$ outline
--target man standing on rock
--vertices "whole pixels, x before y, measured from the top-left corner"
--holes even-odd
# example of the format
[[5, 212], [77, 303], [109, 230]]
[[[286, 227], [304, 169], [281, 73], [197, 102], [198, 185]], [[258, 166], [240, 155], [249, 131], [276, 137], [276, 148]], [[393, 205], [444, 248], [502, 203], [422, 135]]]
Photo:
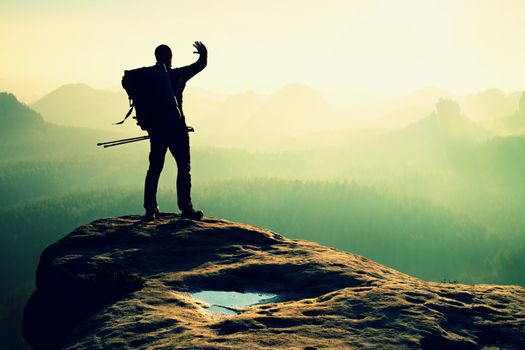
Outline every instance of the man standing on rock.
[[163, 167], [166, 153], [168, 148], [177, 163], [178, 172], [177, 177], [177, 195], [178, 205], [181, 211], [181, 217], [196, 220], [203, 218], [203, 211], [193, 209], [191, 198], [191, 188], [189, 130], [186, 124], [183, 109], [183, 92], [187, 81], [206, 67], [207, 63], [207, 49], [201, 42], [195, 41], [194, 46], [199, 57], [197, 61], [190, 65], [172, 69], [172, 50], [166, 45], [160, 45], [155, 50], [156, 64], [164, 64], [168, 71], [173, 91], [176, 98], [181, 115], [181, 123], [172, 128], [166, 128], [161, 125], [148, 129], [150, 140], [149, 167], [145, 181], [144, 199], [145, 217], [148, 221], [159, 217], [159, 211], [156, 199], [159, 178]]

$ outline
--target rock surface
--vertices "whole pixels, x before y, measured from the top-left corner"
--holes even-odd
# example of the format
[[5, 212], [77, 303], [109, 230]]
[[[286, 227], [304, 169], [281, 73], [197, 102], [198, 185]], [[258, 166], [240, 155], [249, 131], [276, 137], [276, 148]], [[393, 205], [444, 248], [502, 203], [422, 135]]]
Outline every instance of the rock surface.
[[[287, 348], [312, 349], [335, 348], [376, 349], [525, 349], [525, 288], [514, 286], [448, 284], [427, 282], [409, 276], [360, 256], [305, 241], [288, 239], [276, 233], [255, 227], [213, 218], [198, 221], [182, 220], [175, 214], [165, 214], [156, 222], [143, 222], [139, 216], [102, 219], [80, 227], [42, 252], [36, 278], [37, 289], [27, 304], [24, 317], [24, 335], [34, 349], [269, 349]], [[217, 315], [206, 310], [201, 302], [188, 293], [201, 290], [256, 291], [279, 294], [279, 302], [244, 307], [238, 315]]]

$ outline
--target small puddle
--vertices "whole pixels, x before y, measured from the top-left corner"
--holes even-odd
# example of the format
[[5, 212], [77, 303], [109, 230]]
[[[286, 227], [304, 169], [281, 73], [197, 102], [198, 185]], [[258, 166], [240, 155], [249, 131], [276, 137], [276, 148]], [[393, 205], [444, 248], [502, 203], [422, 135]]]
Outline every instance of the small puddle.
[[230, 291], [199, 291], [201, 292], [190, 293], [193, 297], [204, 302], [211, 306], [203, 308], [210, 312], [219, 314], [234, 315], [242, 312], [236, 308], [268, 303], [274, 302], [278, 301], [278, 295], [269, 293], [248, 292], [242, 293]]

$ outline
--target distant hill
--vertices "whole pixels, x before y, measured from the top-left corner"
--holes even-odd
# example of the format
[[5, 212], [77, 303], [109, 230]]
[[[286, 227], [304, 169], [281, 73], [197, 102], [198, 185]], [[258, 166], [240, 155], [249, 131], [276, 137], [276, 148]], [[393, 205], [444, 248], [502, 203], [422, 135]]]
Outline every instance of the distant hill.
[[[198, 131], [195, 135], [196, 139], [200, 138], [205, 145], [232, 147], [244, 147], [251, 149], [278, 150], [293, 138], [330, 130], [338, 130], [338, 125], [344, 124], [342, 116], [331, 107], [319, 92], [304, 84], [290, 84], [269, 95], [261, 95], [250, 91], [230, 96], [219, 102], [214, 101], [211, 108], [205, 110], [198, 105], [198, 101], [193, 100], [185, 108], [189, 123], [194, 125]], [[209, 102], [201, 101], [206, 104]]]
[[419, 89], [401, 98], [398, 103], [404, 105], [420, 105], [429, 104], [433, 105], [440, 99], [444, 98], [449, 99], [453, 99], [457, 97], [450, 92], [446, 90], [442, 89], [438, 87], [431, 86]]
[[[124, 91], [120, 92], [116, 92], [105, 90], [95, 89], [84, 84], [69, 84], [60, 87], [46, 95], [30, 106], [44, 116], [46, 121], [61, 125], [70, 126], [83, 127], [116, 131], [123, 131], [126, 126], [118, 127], [111, 124], [122, 119], [128, 109], [128, 101], [127, 96]], [[134, 127], [134, 131], [138, 131], [138, 127], [131, 121], [128, 124]]]
[[505, 116], [497, 119], [493, 121], [492, 126], [498, 131], [503, 134], [509, 135], [516, 134], [521, 134], [525, 133], [525, 91], [520, 96], [519, 103], [515, 103], [518, 105], [517, 110], [515, 108], [512, 112]]
[[384, 128], [402, 128], [421, 119], [423, 115], [428, 115], [433, 109], [438, 100], [442, 98], [453, 99], [457, 98], [452, 93], [443, 89], [436, 87], [427, 87], [425, 88], [419, 89], [405, 96], [393, 99], [391, 101], [385, 102], [388, 111], [384, 116], [373, 123], [374, 126]]
[[434, 112], [418, 121], [404, 128], [377, 137], [367, 148], [373, 149], [371, 157], [388, 158], [391, 163], [403, 161], [412, 162], [439, 163], [452, 161], [463, 162], [478, 145], [492, 137], [492, 133], [480, 126], [463, 115], [458, 103], [448, 99], [440, 99], [437, 103]]
[[[198, 101], [194, 99], [184, 103], [191, 102], [185, 106], [188, 116], [188, 123], [196, 123], [196, 126], [201, 126], [207, 133], [222, 133], [235, 130], [235, 132], [240, 131], [251, 117], [264, 101], [266, 97], [256, 94], [250, 90], [242, 93], [226, 97], [222, 101], [213, 104], [210, 108], [204, 110], [202, 109], [210, 105], [209, 101], [202, 99]], [[188, 94], [188, 99], [192, 99], [192, 95]]]
[[7, 134], [19, 129], [25, 128], [42, 126], [44, 122], [42, 116], [24, 104], [18, 101], [14, 95], [6, 92], [0, 92], [0, 122], [2, 126], [0, 129], [0, 134]]
[[204, 124], [208, 122], [218, 127], [217, 131], [222, 132], [234, 127], [235, 132], [256, 132], [260, 134], [296, 135], [330, 129], [330, 123], [333, 119], [335, 113], [332, 108], [318, 92], [307, 85], [298, 83], [286, 85], [271, 95], [260, 95], [250, 91], [227, 97], [213, 110], [209, 111], [208, 121], [202, 120]]
[[281, 134], [296, 135], [311, 132], [316, 132], [329, 129], [335, 113], [319, 92], [304, 84], [289, 84], [267, 97], [260, 107], [253, 113], [247, 125], [255, 130], [264, 131]]
[[[402, 134], [425, 134], [421, 141], [426, 144], [436, 137], [446, 141], [484, 139], [487, 132], [474, 122], [483, 122], [488, 128], [496, 124], [495, 130], [504, 130], [501, 134], [509, 134], [525, 130], [521, 115], [515, 114], [519, 99], [519, 93], [507, 94], [497, 89], [490, 89], [464, 97], [456, 97], [448, 91], [434, 87], [421, 89], [402, 97], [383, 100], [375, 104], [370, 103], [377, 112], [373, 117], [350, 108], [337, 110], [316, 90], [304, 84], [288, 84], [270, 95], [262, 95], [249, 91], [229, 96], [217, 95], [189, 85], [185, 95], [185, 110], [188, 124], [194, 126], [197, 132], [192, 135], [192, 144], [197, 146], [230, 147], [270, 151], [290, 149], [311, 148], [312, 143], [323, 145], [322, 137], [328, 138], [331, 145], [332, 133], [338, 140], [337, 145], [355, 140], [351, 135], [345, 136], [343, 131], [355, 128], [357, 118], [371, 118], [362, 125], [374, 129], [397, 129]], [[71, 84], [60, 87], [33, 104], [33, 108], [43, 116], [44, 120], [63, 125], [86, 127], [135, 135], [141, 132], [132, 119], [119, 127], [111, 124], [122, 118], [127, 109], [127, 98], [125, 93], [94, 89], [84, 84]], [[440, 99], [455, 99], [459, 104], [463, 112], [456, 116], [438, 116], [433, 110]], [[406, 144], [414, 136], [407, 136]], [[414, 131], [403, 131], [406, 127]]]
[[482, 121], [491, 121], [502, 117], [507, 116], [516, 111], [521, 93], [520, 92], [506, 93], [499, 89], [494, 88], [488, 89], [462, 97], [456, 96], [445, 90], [433, 87], [418, 90], [408, 95], [386, 103], [388, 112], [381, 118], [372, 124], [376, 126], [390, 128], [397, 128], [404, 127], [421, 119], [421, 115], [427, 115], [432, 110], [439, 99], [449, 99], [457, 101], [461, 107], [462, 111], [472, 120], [477, 122]]
[[[238, 138], [246, 137], [246, 142], [250, 142], [263, 135], [274, 135], [291, 136], [338, 128], [332, 124], [338, 122], [335, 112], [318, 92], [304, 84], [289, 84], [269, 96], [259, 95], [249, 91], [235, 95], [223, 97], [214, 97], [204, 91], [188, 87], [185, 97], [184, 107], [188, 123], [204, 136], [203, 143], [215, 142], [219, 145], [239, 145], [234, 141]], [[56, 89], [31, 105], [47, 121], [62, 125], [94, 128], [135, 134], [140, 131], [132, 120], [121, 126], [114, 126], [113, 123], [121, 119], [127, 110], [127, 97], [125, 93], [95, 89], [83, 84], [69, 84]]]
[[7, 93], [0, 93], [0, 121], [3, 125], [0, 129], [0, 146], [2, 150], [0, 154], [0, 160], [19, 160], [61, 158], [66, 158], [96, 152], [96, 143], [102, 140], [122, 136], [119, 134], [87, 129], [61, 126], [45, 122], [41, 115], [26, 105], [18, 101], [14, 95]]
[[491, 136], [490, 132], [475, 123], [462, 114], [459, 103], [446, 99], [440, 99], [436, 105], [436, 110], [431, 114], [425, 118], [399, 131], [397, 135], [406, 140], [418, 140], [424, 143], [432, 140], [438, 142], [476, 143], [486, 140]]
[[516, 111], [518, 105], [520, 94], [518, 92], [507, 94], [503, 91], [495, 88], [491, 88], [472, 95], [469, 95], [461, 98], [459, 102], [463, 110], [472, 120], [479, 121], [492, 120], [506, 116]]
[[393, 129], [406, 127], [407, 126], [422, 119], [422, 116], [427, 115], [432, 111], [435, 101], [433, 103], [423, 104], [419, 104], [407, 105], [395, 110], [395, 111], [389, 113], [384, 117], [380, 119], [375, 123], [373, 125], [377, 127], [384, 128], [389, 128]]

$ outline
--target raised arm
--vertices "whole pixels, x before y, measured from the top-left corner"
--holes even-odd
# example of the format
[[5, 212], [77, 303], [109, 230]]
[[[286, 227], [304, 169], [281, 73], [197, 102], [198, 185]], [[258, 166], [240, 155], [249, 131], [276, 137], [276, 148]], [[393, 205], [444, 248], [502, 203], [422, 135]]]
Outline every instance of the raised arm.
[[203, 43], [199, 41], [195, 41], [193, 45], [196, 50], [194, 53], [200, 55], [196, 62], [187, 66], [182, 67], [178, 68], [175, 68], [183, 79], [187, 81], [205, 68], [207, 64], [207, 58], [208, 54], [207, 49]]

